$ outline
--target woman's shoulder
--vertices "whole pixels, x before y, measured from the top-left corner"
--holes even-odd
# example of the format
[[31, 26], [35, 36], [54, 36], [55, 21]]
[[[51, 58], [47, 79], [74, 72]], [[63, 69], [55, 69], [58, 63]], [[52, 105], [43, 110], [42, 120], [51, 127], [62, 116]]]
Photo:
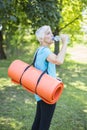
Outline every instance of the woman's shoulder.
[[45, 52], [51, 52], [51, 51], [48, 47], [44, 47], [42, 46], [37, 49], [41, 52], [47, 53]]

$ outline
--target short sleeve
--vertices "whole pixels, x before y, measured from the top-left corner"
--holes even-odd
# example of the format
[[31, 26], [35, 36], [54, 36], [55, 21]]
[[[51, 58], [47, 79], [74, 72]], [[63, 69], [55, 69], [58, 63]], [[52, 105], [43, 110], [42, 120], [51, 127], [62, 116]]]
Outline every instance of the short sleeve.
[[49, 55], [52, 54], [51, 50], [50, 49], [46, 47], [45, 49], [44, 47], [42, 52], [44, 56], [44, 60], [46, 60]]

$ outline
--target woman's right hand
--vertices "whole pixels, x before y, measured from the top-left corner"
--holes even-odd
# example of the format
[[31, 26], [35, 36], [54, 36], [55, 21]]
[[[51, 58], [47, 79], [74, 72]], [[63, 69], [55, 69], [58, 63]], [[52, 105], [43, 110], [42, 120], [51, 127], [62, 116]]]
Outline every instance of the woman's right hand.
[[61, 34], [60, 37], [63, 44], [68, 44], [69, 40], [69, 36], [66, 34]]

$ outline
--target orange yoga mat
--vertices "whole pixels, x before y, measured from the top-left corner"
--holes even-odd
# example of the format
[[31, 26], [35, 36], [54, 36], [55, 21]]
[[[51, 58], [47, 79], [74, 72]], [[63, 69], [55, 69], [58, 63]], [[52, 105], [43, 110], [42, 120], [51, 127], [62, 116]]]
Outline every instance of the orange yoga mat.
[[53, 104], [57, 102], [62, 93], [64, 86], [63, 82], [60, 81], [56, 79], [45, 73], [41, 78], [37, 86], [37, 82], [39, 78], [42, 73], [43, 72], [39, 70], [32, 66], [31, 65], [28, 69], [29, 64], [26, 63], [20, 60], [16, 60], [12, 62], [8, 69], [8, 75], [11, 79], [14, 82], [18, 84], [20, 84], [20, 80], [21, 81], [21, 85], [30, 92], [36, 94], [37, 94], [41, 97], [43, 101], [49, 104]]

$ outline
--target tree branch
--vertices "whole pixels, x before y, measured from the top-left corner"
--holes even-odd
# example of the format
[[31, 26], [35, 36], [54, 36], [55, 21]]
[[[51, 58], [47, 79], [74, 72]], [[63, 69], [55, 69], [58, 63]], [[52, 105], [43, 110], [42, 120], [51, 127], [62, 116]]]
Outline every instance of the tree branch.
[[74, 19], [63, 27], [60, 28], [59, 31], [63, 30], [65, 28], [74, 22], [75, 20], [80, 19], [78, 18], [82, 15], [80, 15]]

